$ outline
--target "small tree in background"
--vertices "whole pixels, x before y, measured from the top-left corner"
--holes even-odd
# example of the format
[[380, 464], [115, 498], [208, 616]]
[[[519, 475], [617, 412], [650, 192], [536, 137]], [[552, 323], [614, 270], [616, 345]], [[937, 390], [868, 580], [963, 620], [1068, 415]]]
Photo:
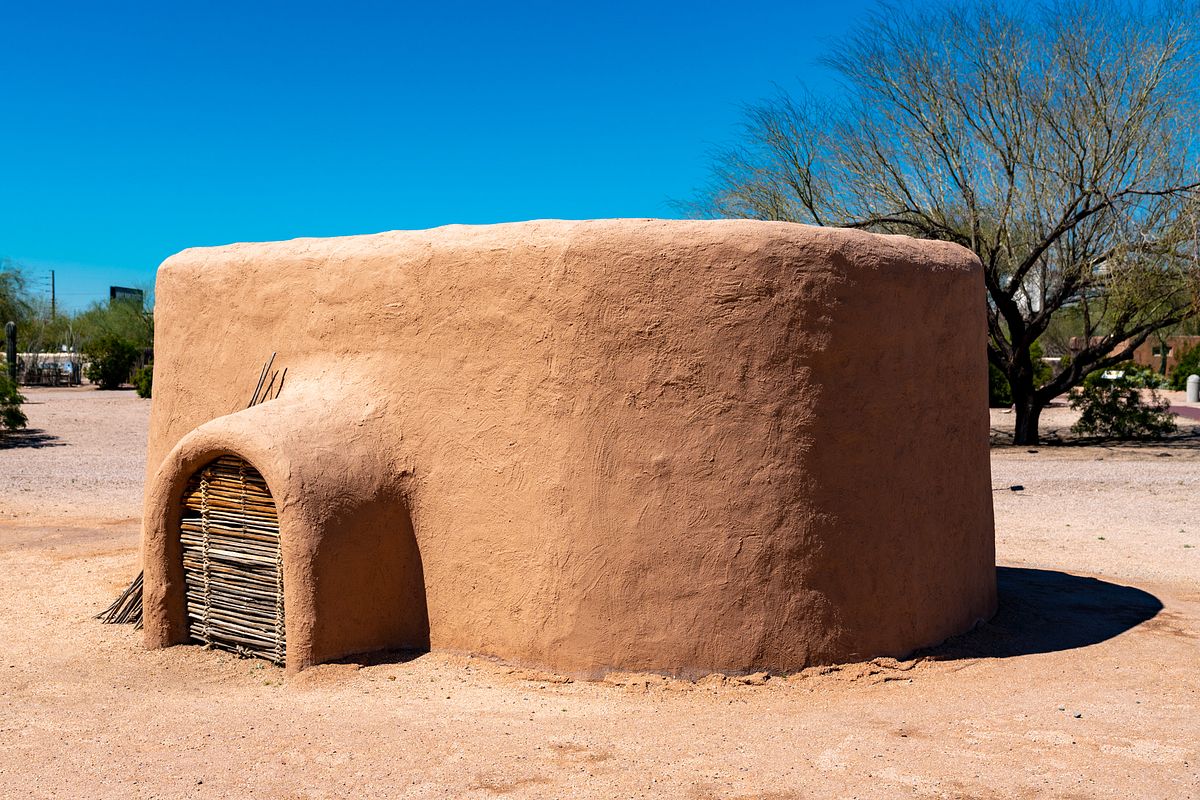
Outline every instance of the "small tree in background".
[[151, 398], [152, 394], [153, 367], [151, 363], [140, 368], [134, 375], [133, 384], [138, 396], [145, 399]]
[[1001, 370], [993, 364], [988, 363], [989, 379], [989, 408], [1009, 408], [1012, 404], [1012, 393], [1007, 378]]
[[71, 325], [73, 334], [79, 343], [79, 348], [90, 360], [85, 375], [102, 389], [113, 389], [132, 380], [138, 387], [136, 376], [131, 376], [131, 371], [141, 358], [143, 350], [153, 347], [153, 313], [142, 308], [141, 304], [130, 300], [114, 300], [104, 303], [97, 303], [72, 318]]
[[116, 335], [107, 334], [92, 339], [86, 346], [84, 352], [89, 361], [86, 371], [87, 378], [104, 390], [116, 389], [130, 380], [132, 369], [139, 355], [139, 349], [133, 342]]
[[1171, 373], [1170, 382], [1170, 388], [1174, 390], [1185, 390], [1188, 377], [1193, 374], [1200, 375], [1200, 346], [1185, 350], [1179, 354], [1176, 365]]
[[109, 337], [124, 339], [139, 348], [153, 348], [153, 312], [144, 310], [136, 301], [120, 299], [93, 304], [84, 311], [75, 315], [71, 322], [74, 332], [81, 344], [81, 349], [86, 350], [90, 341]]
[[0, 436], [17, 429], [24, 428], [27, 423], [27, 419], [21, 408], [24, 398], [18, 391], [16, 384], [11, 381], [6, 373], [0, 375]]

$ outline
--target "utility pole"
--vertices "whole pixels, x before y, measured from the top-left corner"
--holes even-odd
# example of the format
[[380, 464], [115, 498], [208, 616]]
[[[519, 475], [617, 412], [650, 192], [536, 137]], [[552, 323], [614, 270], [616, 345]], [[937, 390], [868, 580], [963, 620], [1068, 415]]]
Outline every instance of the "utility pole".
[[55, 271], [50, 269], [51, 287], [51, 319], [52, 321], [56, 319], [56, 303], [55, 280]]

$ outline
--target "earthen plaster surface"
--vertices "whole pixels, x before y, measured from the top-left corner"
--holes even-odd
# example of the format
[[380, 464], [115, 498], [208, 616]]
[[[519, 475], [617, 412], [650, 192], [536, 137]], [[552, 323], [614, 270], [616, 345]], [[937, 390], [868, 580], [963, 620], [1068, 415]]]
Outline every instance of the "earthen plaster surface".
[[[779, 223], [610, 220], [589, 222], [549, 221], [187, 250], [163, 263], [157, 283], [157, 337], [144, 530], [147, 643], [163, 647], [185, 637], [176, 523], [178, 494], [190, 471], [221, 452], [240, 454], [262, 472], [278, 501], [284, 553], [290, 667], [300, 667], [375, 647], [412, 646], [480, 654], [591, 676], [613, 668], [691, 674], [795, 669], [811, 664], [906, 653], [969, 628], [995, 611], [994, 545], [988, 465], [983, 291], [978, 261], [954, 245]], [[264, 360], [288, 371], [278, 397], [244, 411]]]

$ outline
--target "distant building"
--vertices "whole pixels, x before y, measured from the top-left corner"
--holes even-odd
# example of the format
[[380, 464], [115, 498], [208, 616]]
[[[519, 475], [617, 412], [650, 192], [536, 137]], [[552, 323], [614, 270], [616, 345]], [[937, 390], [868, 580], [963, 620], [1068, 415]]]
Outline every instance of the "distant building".
[[76, 386], [82, 384], [83, 363], [79, 353], [71, 352], [56, 352], [51, 351], [34, 353], [26, 352], [17, 354], [17, 379], [19, 384], [29, 386]]
[[[1200, 336], [1188, 335], [1165, 337], [1166, 372], [1170, 373], [1176, 367], [1180, 355], [1188, 350], [1200, 345]], [[1136, 363], [1158, 369], [1162, 366], [1163, 346], [1155, 336], [1146, 341], [1134, 351], [1133, 359]]]
[[[1177, 335], [1165, 337], [1166, 361], [1166, 372], [1170, 373], [1177, 365], [1179, 356], [1184, 352], [1194, 347], [1200, 346], [1200, 336], [1188, 335]], [[1157, 370], [1163, 366], [1163, 345], [1157, 337], [1151, 337], [1134, 350], [1131, 360], [1140, 365], [1150, 367]], [[1072, 356], [1083, 350], [1087, 343], [1082, 336], [1071, 337], [1068, 345]], [[1112, 353], [1123, 349], [1124, 344], [1113, 346]], [[1100, 337], [1092, 337], [1091, 345], [1100, 341]]]
[[143, 290], [134, 288], [114, 286], [110, 286], [110, 302], [120, 300], [122, 301], [135, 302], [139, 308], [144, 308], [144, 294]]

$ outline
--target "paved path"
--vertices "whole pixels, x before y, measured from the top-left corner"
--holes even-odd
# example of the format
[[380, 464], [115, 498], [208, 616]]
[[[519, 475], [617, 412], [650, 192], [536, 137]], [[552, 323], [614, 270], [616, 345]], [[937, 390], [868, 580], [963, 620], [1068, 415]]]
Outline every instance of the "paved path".
[[1170, 407], [1170, 411], [1174, 414], [1190, 419], [1196, 420], [1200, 420], [1200, 406], [1177, 405], [1173, 403]]

